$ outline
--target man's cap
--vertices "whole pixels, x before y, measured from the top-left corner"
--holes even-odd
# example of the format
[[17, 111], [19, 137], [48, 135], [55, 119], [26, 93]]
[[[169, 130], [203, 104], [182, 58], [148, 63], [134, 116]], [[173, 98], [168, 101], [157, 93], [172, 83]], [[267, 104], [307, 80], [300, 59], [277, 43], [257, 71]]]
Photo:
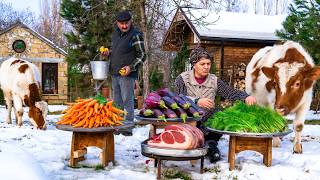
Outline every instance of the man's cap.
[[119, 12], [116, 17], [116, 20], [122, 22], [131, 20], [131, 13], [130, 15], [129, 11], [121, 11], [123, 12]]

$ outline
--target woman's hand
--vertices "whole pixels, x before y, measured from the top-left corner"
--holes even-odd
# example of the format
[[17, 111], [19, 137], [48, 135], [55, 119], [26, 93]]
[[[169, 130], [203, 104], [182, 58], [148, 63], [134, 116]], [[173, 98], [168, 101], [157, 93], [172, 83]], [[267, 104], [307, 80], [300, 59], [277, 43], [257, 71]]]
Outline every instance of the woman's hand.
[[252, 96], [248, 96], [245, 100], [245, 103], [249, 105], [257, 104], [256, 103], [256, 98]]
[[200, 107], [209, 109], [214, 108], [214, 101], [212, 99], [206, 98], [201, 98], [200, 100], [199, 98], [197, 105]]

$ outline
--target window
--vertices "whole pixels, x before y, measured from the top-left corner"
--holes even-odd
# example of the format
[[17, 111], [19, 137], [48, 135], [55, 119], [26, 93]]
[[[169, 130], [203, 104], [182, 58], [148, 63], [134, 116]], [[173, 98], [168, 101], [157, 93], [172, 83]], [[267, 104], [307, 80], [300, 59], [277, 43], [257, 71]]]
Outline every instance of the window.
[[42, 63], [42, 90], [44, 94], [57, 94], [58, 92], [58, 64], [56, 63]]
[[21, 53], [25, 51], [26, 47], [26, 45], [24, 41], [22, 40], [15, 40], [12, 45], [13, 50], [17, 53]]

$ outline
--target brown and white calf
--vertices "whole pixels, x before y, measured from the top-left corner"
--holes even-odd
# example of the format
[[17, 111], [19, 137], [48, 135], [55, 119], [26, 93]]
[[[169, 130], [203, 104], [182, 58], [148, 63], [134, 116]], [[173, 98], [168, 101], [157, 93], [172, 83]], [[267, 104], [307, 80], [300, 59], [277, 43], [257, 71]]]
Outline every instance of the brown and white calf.
[[[295, 136], [293, 144], [293, 153], [302, 153], [301, 134], [304, 124], [306, 114], [310, 107], [312, 97], [313, 85], [320, 75], [320, 67], [314, 65], [313, 59], [311, 57], [300, 44], [290, 41], [289, 41], [281, 45], [276, 45], [272, 47], [266, 47], [258, 51], [253, 57], [247, 67], [246, 72], [246, 92], [256, 98], [259, 105], [269, 106], [277, 111], [282, 115], [286, 115], [289, 113], [295, 113], [295, 118], [293, 121], [293, 125], [295, 133]], [[274, 140], [274, 145], [279, 147], [280, 143], [280, 138]]]
[[46, 129], [46, 125], [45, 120], [47, 115], [48, 107], [47, 103], [45, 101], [41, 101], [39, 88], [41, 80], [39, 71], [37, 67], [33, 64], [27, 61], [15, 58], [11, 58], [2, 62], [0, 69], [0, 80], [1, 88], [3, 92], [6, 103], [7, 108], [7, 112], [6, 123], [12, 123], [11, 116], [12, 105], [16, 116], [16, 121], [18, 126], [22, 126], [23, 105], [29, 106], [29, 116], [30, 120], [35, 127], [41, 129]]

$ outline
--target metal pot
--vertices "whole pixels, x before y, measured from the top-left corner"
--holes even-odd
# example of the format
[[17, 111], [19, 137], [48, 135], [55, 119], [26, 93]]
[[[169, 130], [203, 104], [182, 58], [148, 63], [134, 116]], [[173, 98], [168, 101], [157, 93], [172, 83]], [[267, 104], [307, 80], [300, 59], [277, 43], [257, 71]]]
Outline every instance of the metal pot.
[[109, 61], [92, 61], [90, 62], [91, 66], [92, 74], [94, 80], [103, 80], [107, 79], [107, 78], [109, 71]]

